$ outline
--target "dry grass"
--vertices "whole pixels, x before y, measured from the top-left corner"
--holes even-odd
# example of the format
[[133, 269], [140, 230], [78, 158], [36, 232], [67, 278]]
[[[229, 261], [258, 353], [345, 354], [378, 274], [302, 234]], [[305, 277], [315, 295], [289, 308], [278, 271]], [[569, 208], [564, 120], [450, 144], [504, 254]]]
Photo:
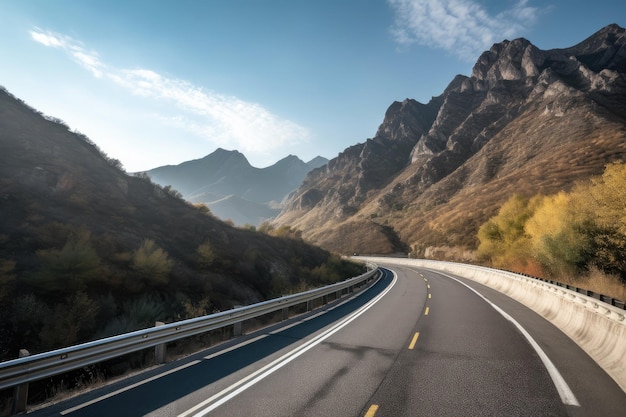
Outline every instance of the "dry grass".
[[605, 295], [622, 301], [626, 301], [626, 285], [618, 276], [606, 274], [596, 268], [592, 268], [588, 275], [580, 277], [567, 277], [559, 278], [558, 281], [567, 284], [593, 291], [595, 293]]

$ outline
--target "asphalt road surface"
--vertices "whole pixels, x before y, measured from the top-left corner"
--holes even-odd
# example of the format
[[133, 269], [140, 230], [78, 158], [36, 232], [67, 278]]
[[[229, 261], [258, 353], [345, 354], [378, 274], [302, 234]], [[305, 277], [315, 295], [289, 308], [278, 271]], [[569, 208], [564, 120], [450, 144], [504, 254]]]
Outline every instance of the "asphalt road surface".
[[443, 273], [417, 268], [389, 266], [381, 280], [359, 296], [326, 309], [243, 337], [227, 344], [30, 413], [34, 416], [100, 417], [105, 416], [206, 416], [395, 416], [626, 416], [626, 394], [573, 342], [547, 321], [514, 300], [479, 284]]

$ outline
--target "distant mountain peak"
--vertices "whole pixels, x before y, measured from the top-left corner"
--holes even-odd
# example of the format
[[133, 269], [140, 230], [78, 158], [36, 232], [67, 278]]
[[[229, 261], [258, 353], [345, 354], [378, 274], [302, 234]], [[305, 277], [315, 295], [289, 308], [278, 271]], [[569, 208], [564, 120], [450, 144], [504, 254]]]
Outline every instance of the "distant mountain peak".
[[231, 161], [235, 160], [248, 162], [248, 161], [244, 154], [236, 150], [228, 150], [221, 148], [217, 148], [215, 151], [207, 155], [203, 159], [207, 160], [216, 159], [223, 159], [225, 158]]
[[184, 162], [175, 166], [158, 167], [146, 172], [154, 182], [163, 185], [170, 185], [181, 193], [188, 201], [207, 204], [215, 215], [224, 219], [228, 218], [239, 224], [258, 224], [262, 221], [274, 216], [280, 211], [275, 207], [290, 192], [297, 188], [309, 171], [329, 161], [319, 156], [314, 164], [307, 164], [295, 155], [289, 155], [267, 168], [254, 168], [242, 153], [236, 150], [230, 151], [219, 148], [203, 158]]

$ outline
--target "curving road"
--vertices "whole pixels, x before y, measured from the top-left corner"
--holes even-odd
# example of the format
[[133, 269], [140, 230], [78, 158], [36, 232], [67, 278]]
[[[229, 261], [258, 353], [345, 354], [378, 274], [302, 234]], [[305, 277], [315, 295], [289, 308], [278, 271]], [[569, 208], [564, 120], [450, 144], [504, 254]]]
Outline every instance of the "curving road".
[[625, 416], [626, 395], [580, 348], [551, 324], [516, 301], [479, 284], [435, 271], [390, 265], [381, 280], [364, 294], [320, 312], [260, 331], [214, 349], [31, 413], [35, 416], [212, 416], [607, 416]]

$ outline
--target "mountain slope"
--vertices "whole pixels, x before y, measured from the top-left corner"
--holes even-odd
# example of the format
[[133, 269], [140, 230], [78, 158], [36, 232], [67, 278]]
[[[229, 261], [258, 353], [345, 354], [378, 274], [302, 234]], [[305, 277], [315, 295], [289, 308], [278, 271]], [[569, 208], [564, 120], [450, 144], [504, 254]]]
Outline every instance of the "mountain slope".
[[181, 193], [190, 202], [206, 204], [214, 214], [223, 219], [229, 219], [238, 224], [248, 224], [257, 225], [263, 221], [275, 216], [280, 212], [279, 204], [288, 194], [299, 186], [308, 172], [328, 162], [325, 158], [318, 157], [307, 163], [292, 155], [286, 157], [269, 167], [260, 169], [251, 166], [243, 154], [237, 151], [229, 151], [222, 149], [217, 150], [201, 159], [188, 161], [175, 166], [163, 166], [147, 171], [151, 179], [162, 186], [170, 185]]
[[312, 172], [289, 200], [276, 222], [301, 229], [305, 238], [326, 248], [343, 252], [391, 252], [412, 250], [422, 256], [428, 247], [453, 246], [461, 250], [475, 248], [476, 229], [514, 192], [523, 194], [548, 193], [570, 188], [574, 182], [601, 173], [606, 163], [626, 157], [626, 35], [624, 29], [611, 24], [574, 47], [542, 51], [523, 38], [496, 44], [479, 58], [470, 77], [457, 75], [442, 94], [425, 105], [409, 100], [391, 105], [375, 138], [349, 148], [322, 168]]
[[129, 176], [119, 168], [119, 162], [107, 158], [84, 136], [74, 133], [57, 120], [46, 118], [2, 89], [0, 95], [0, 300], [0, 360], [12, 356], [22, 347], [35, 352], [153, 325], [155, 320], [170, 321], [259, 301], [304, 285], [321, 285], [328, 276], [318, 273], [321, 266], [344, 276], [346, 265], [325, 251], [295, 239], [278, 238], [232, 227], [177, 197], [167, 189], [154, 184], [144, 177]]

